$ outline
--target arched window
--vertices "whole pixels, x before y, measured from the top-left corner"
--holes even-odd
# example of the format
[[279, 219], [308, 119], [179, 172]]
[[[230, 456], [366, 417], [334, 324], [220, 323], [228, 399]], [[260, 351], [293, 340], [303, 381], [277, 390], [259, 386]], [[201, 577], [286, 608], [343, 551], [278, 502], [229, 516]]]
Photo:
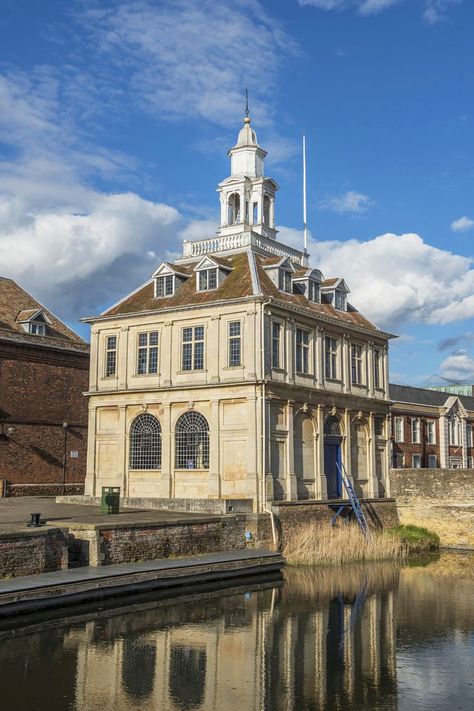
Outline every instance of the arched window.
[[176, 426], [175, 452], [176, 466], [177, 469], [209, 469], [209, 427], [207, 421], [204, 416], [196, 412], [187, 412], [178, 419]]
[[326, 420], [324, 427], [324, 434], [330, 436], [341, 436], [340, 424], [337, 418], [333, 416], [329, 416]]
[[229, 196], [228, 201], [228, 225], [237, 224], [241, 222], [240, 201], [240, 197], [238, 193], [234, 193]]
[[148, 413], [137, 415], [131, 426], [130, 433], [130, 469], [161, 469], [161, 427], [159, 421], [152, 415]]

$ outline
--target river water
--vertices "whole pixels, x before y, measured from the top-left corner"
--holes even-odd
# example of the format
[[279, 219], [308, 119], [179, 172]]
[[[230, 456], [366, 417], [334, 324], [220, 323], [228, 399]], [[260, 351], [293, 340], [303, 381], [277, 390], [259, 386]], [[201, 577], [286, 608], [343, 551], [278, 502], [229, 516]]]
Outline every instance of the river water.
[[326, 709], [433, 711], [474, 710], [474, 556], [446, 554], [417, 566], [376, 565], [345, 570], [287, 568], [282, 579], [239, 582], [234, 588], [187, 591], [171, 600], [155, 595], [126, 598], [120, 606], [114, 601], [102, 606], [69, 608], [54, 616], [18, 619], [0, 630], [0, 708], [4, 711], [186, 711], [318, 711]]

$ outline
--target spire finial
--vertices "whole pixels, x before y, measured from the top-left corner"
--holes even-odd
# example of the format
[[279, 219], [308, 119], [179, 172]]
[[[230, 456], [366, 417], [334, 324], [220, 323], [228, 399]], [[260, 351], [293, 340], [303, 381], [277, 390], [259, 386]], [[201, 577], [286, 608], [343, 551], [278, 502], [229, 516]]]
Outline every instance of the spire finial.
[[244, 118], [245, 123], [250, 123], [249, 111], [248, 98], [248, 88], [246, 88], [245, 93], [246, 98], [245, 111], [245, 120]]

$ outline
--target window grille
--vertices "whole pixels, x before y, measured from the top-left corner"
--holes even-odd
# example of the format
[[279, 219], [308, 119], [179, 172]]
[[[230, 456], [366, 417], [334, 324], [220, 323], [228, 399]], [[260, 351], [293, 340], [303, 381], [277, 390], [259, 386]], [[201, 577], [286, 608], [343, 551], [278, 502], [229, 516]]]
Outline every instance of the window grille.
[[273, 322], [272, 325], [272, 367], [276, 368], [280, 368], [280, 336], [281, 326], [279, 323]]
[[217, 268], [203, 270], [198, 273], [199, 279], [199, 291], [212, 290], [217, 288]]
[[131, 426], [130, 433], [130, 468], [139, 470], [161, 469], [161, 427], [159, 421], [152, 415], [148, 413], [137, 415]]
[[175, 461], [177, 469], [209, 469], [209, 428], [208, 423], [204, 416], [196, 412], [187, 412], [179, 418], [176, 425], [175, 440]]
[[149, 332], [143, 332], [138, 334], [137, 372], [137, 374], [156, 374], [158, 371], [158, 331], [153, 331]]
[[110, 377], [116, 375], [117, 353], [117, 336], [108, 336], [106, 340], [106, 364], [105, 373], [106, 377]]
[[182, 370], [202, 370], [204, 367], [204, 326], [196, 326], [183, 328], [182, 333]]
[[355, 344], [351, 344], [351, 366], [352, 384], [362, 384], [362, 346]]
[[324, 427], [324, 434], [330, 436], [341, 436], [341, 430], [339, 420], [333, 416], [329, 416], [326, 420]]
[[229, 322], [228, 329], [228, 351], [229, 355], [228, 359], [228, 363], [230, 367], [241, 365], [241, 321], [235, 321], [233, 322]]
[[337, 339], [329, 337], [325, 337], [325, 374], [326, 378], [331, 379], [337, 379], [338, 375], [337, 368], [337, 354], [338, 344]]
[[309, 371], [309, 332], [305, 330], [297, 328], [296, 331], [296, 372], [307, 374]]
[[156, 282], [155, 293], [156, 297], [163, 297], [173, 295], [174, 291], [174, 275], [164, 275], [166, 276], [157, 277]]

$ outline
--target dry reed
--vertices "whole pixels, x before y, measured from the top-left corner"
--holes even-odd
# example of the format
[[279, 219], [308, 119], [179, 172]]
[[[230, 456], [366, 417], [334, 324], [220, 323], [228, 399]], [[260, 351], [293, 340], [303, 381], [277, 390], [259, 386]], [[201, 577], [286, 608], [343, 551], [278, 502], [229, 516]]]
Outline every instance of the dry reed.
[[362, 563], [368, 561], [396, 560], [406, 557], [408, 550], [406, 545], [401, 539], [382, 532], [371, 532], [366, 538], [356, 524], [344, 524], [336, 526], [323, 525], [314, 523], [305, 525], [297, 528], [289, 535], [284, 543], [283, 554], [288, 564], [293, 565], [321, 565], [342, 566], [352, 563]]

